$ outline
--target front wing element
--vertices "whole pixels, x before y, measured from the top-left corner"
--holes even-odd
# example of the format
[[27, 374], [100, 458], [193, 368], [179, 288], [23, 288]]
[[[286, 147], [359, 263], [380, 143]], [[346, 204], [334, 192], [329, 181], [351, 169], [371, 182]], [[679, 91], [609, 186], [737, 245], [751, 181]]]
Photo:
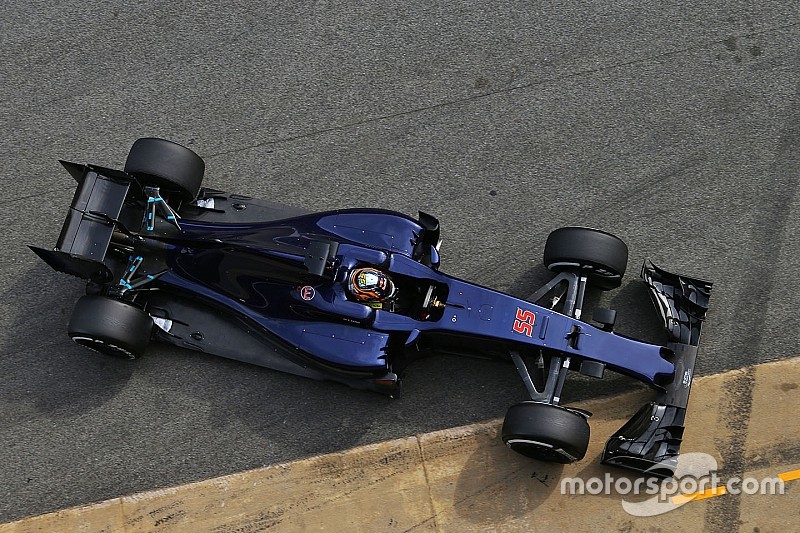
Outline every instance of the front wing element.
[[607, 441], [602, 456], [602, 462], [647, 473], [658, 477], [668, 477], [674, 474], [683, 434], [685, 414], [692, 382], [701, 329], [708, 307], [712, 283], [670, 273], [646, 261], [642, 269], [642, 277], [647, 285], [654, 303], [660, 314], [669, 337], [666, 347], [672, 352], [672, 361], [675, 367], [674, 378], [659, 394], [655, 401], [646, 404]]

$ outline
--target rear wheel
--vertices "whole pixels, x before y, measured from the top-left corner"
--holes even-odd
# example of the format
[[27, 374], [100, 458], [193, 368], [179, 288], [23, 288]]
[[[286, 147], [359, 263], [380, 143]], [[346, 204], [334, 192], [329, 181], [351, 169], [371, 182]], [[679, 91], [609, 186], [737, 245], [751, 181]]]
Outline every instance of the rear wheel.
[[124, 171], [140, 179], [144, 184], [158, 186], [164, 193], [176, 195], [183, 201], [189, 202], [195, 199], [199, 192], [204, 174], [205, 164], [201, 158], [191, 150], [171, 141], [157, 138], [139, 138], [132, 146], [126, 161]]
[[545, 245], [543, 262], [548, 269], [556, 272], [573, 269], [579, 270], [584, 275], [598, 288], [607, 290], [619, 287], [627, 266], [628, 256], [628, 249], [626, 244], [616, 236], [599, 230], [580, 227], [563, 227], [550, 233]]
[[143, 354], [149, 342], [153, 327], [153, 321], [149, 315], [137, 307], [126, 302], [98, 295], [86, 295], [79, 299], [74, 308], [68, 327], [68, 334], [77, 343], [104, 354], [116, 357], [133, 359]]
[[590, 431], [586, 417], [559, 406], [529, 401], [514, 405], [507, 411], [502, 430], [502, 439], [511, 449], [523, 455], [545, 461], [566, 464], [582, 459], [585, 455], [588, 445]]

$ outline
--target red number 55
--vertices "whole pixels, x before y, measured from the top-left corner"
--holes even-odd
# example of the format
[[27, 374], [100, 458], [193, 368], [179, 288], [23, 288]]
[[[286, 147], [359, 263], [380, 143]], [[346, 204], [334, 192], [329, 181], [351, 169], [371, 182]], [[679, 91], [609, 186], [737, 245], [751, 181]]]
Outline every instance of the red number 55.
[[533, 326], [535, 322], [535, 314], [531, 311], [518, 308], [516, 312], [516, 319], [513, 326], [513, 331], [523, 334], [531, 338], [533, 331]]

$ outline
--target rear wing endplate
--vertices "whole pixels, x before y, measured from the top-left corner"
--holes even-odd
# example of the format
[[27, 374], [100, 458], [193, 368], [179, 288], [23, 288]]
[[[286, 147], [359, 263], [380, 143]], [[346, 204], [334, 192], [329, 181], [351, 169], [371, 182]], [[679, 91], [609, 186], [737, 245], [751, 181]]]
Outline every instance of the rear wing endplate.
[[110, 276], [109, 268], [104, 263], [109, 245], [132, 182], [132, 178], [126, 174], [116, 170], [61, 161], [62, 165], [66, 168], [78, 184], [56, 245], [54, 250], [31, 247], [34, 252], [55, 270], [82, 278], [103, 281]]

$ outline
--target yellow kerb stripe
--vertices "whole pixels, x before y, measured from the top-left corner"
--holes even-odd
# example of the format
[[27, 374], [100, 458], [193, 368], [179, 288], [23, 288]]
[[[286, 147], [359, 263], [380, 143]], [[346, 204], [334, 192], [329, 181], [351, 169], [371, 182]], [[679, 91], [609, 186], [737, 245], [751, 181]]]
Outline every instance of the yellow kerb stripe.
[[[721, 486], [719, 487], [713, 488], [700, 492], [679, 495], [671, 497], [671, 503], [678, 505], [691, 501], [695, 501], [723, 495], [728, 493], [725, 486]], [[800, 479], [800, 469], [779, 474], [777, 477], [784, 482]]]
[[800, 479], [800, 470], [791, 471], [779, 474], [777, 477], [785, 482], [797, 479]]
[[707, 489], [705, 491], [679, 495], [671, 497], [671, 503], [678, 505], [691, 501], [695, 501], [710, 498], [727, 494], [727, 490], [725, 486], [719, 486], [719, 487]]

